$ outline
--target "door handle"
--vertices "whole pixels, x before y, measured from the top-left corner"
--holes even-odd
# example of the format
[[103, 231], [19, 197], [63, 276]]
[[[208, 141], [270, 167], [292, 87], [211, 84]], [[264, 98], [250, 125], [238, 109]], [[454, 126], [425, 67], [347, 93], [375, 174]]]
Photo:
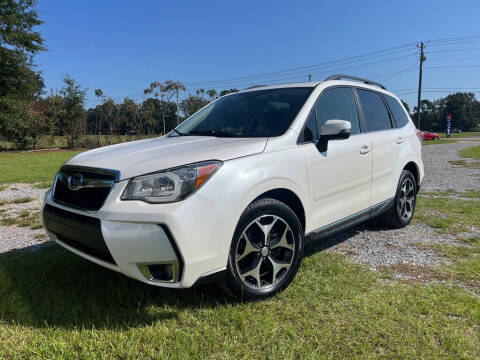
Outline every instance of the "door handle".
[[360, 154], [364, 155], [369, 153], [370, 152], [370, 148], [366, 145], [365, 145], [363, 146], [362, 146], [360, 150]]
[[397, 137], [395, 140], [397, 144], [399, 144], [403, 143], [403, 138], [401, 137]]

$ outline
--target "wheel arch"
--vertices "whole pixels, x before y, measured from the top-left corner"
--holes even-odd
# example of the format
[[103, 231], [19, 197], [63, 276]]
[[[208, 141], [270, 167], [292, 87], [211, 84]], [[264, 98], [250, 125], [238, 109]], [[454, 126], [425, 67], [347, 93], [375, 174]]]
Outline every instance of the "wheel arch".
[[303, 231], [305, 231], [306, 221], [305, 209], [302, 202], [297, 194], [291, 190], [284, 188], [276, 188], [267, 191], [257, 196], [251, 203], [260, 199], [267, 198], [271, 198], [279, 201], [287, 205], [297, 216], [302, 226]]
[[418, 165], [413, 161], [410, 161], [404, 166], [402, 170], [407, 170], [411, 172], [414, 175], [416, 183], [417, 189], [418, 190], [420, 186], [420, 173]]

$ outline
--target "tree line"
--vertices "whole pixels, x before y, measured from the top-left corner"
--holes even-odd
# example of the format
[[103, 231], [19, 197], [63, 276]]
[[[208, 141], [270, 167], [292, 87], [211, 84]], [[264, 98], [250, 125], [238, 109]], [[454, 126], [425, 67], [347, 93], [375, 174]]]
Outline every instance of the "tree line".
[[[86, 109], [86, 89], [69, 75], [64, 75], [62, 88], [45, 93], [44, 84], [41, 72], [37, 70], [33, 59], [38, 52], [46, 50], [41, 34], [35, 30], [37, 26], [43, 24], [35, 7], [35, 0], [0, 0], [0, 149], [2, 143], [8, 143], [12, 149], [37, 148], [41, 137], [48, 135], [65, 137], [69, 148], [77, 146], [82, 135], [93, 135], [97, 140], [95, 145], [100, 145], [100, 137], [107, 135], [112, 143], [113, 135], [154, 135], [165, 134], [182, 121], [216, 98], [239, 90], [233, 89], [218, 91], [214, 89], [201, 89], [191, 92], [179, 81], [167, 80], [163, 82], [155, 81], [146, 86], [144, 91], [145, 99], [138, 103], [129, 97], [117, 102], [100, 88], [94, 89], [94, 93], [99, 102], [97, 106]], [[434, 101], [425, 100], [421, 101], [421, 113], [422, 129], [438, 131], [445, 129], [445, 118], [447, 113], [452, 113], [453, 127], [465, 131], [477, 128], [480, 121], [480, 103], [473, 93], [456, 93]], [[415, 122], [418, 117], [418, 110], [415, 106], [413, 116]]]
[[[474, 93], [466, 92], [457, 92], [459, 93], [450, 94], [445, 97], [432, 101], [423, 99], [420, 103], [421, 113], [420, 119], [421, 123], [420, 126], [422, 130], [437, 131], [446, 131], [446, 120], [447, 114], [451, 114], [452, 118], [451, 128], [463, 131], [476, 131], [480, 130], [480, 103], [476, 98]], [[418, 124], [418, 107], [416, 106], [412, 117], [415, 123]]]

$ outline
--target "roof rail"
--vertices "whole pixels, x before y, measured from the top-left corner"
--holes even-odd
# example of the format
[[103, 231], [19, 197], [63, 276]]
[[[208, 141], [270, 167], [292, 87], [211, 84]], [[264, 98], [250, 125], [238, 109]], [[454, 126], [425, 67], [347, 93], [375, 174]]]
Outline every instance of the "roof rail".
[[243, 90], [246, 90], [255, 88], [269, 86], [267, 85], [255, 85], [248, 87]]
[[385, 86], [377, 82], [362, 78], [358, 77], [341, 74], [334, 74], [336, 75], [332, 75], [325, 79], [325, 81], [332, 80], [349, 79], [358, 81], [362, 82], [366, 84], [373, 85], [377, 86], [385, 90], [387, 90]]

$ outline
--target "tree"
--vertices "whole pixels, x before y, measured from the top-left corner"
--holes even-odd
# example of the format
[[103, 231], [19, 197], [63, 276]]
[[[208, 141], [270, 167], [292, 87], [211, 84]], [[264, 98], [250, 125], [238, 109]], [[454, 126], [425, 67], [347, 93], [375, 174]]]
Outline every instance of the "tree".
[[118, 119], [118, 113], [119, 109], [113, 100], [105, 95], [101, 89], [95, 89], [95, 95], [102, 99], [102, 103], [101, 108], [106, 123], [109, 130], [109, 141], [111, 145], [113, 142], [113, 133], [116, 126], [115, 126]]
[[406, 111], [410, 114], [410, 110], [409, 106], [405, 101], [401, 100], [402, 105], [404, 106]]
[[123, 132], [128, 133], [143, 134], [143, 125], [139, 107], [132, 99], [125, 98], [123, 103], [120, 106], [120, 118], [119, 122]]
[[[448, 113], [452, 114], [452, 128], [455, 128], [466, 131], [473, 130], [477, 127], [480, 119], [480, 102], [476, 100], [474, 93], [455, 93], [434, 101], [424, 100], [421, 101], [422, 124], [422, 129], [437, 131], [446, 131], [446, 117]], [[418, 115], [418, 110], [416, 106], [412, 117], [417, 123]]]
[[180, 108], [186, 118], [190, 117], [192, 115], [200, 109], [205, 106], [210, 102], [202, 97], [190, 95], [190, 96], [183, 100], [180, 104]]
[[63, 115], [63, 102], [58, 102], [56, 97], [49, 96], [45, 99], [40, 97], [36, 98], [30, 106], [30, 119], [29, 134], [33, 141], [34, 148], [38, 150], [40, 137], [48, 134], [52, 134], [59, 116]]
[[81, 87], [70, 75], [66, 74], [63, 79], [64, 85], [60, 91], [61, 96], [63, 97], [64, 107], [64, 117], [60, 124], [67, 138], [67, 147], [71, 149], [74, 145], [76, 139], [78, 138], [85, 119], [84, 106], [86, 90], [81, 88]]
[[[201, 88], [195, 91], [196, 95], [190, 95], [180, 103], [180, 108], [186, 118], [190, 117], [192, 115], [200, 109], [205, 106], [212, 101], [218, 98], [216, 89], [212, 89], [206, 90]], [[229, 90], [223, 90], [219, 95], [222, 96], [229, 93], [239, 91], [236, 89], [231, 89]]]
[[29, 134], [30, 128], [29, 123], [32, 114], [30, 104], [42, 91], [44, 84], [40, 73], [34, 70], [33, 56], [40, 51], [45, 50], [42, 37], [34, 28], [42, 23], [35, 8], [35, 0], [0, 0], [0, 138], [13, 142], [15, 147], [24, 147], [32, 140]]
[[238, 92], [239, 90], [235, 88], [231, 88], [233, 89], [225, 89], [220, 92], [219, 96], [223, 96], [228, 94]]
[[[159, 99], [161, 103], [166, 103], [171, 102], [171, 100], [176, 94], [177, 98], [177, 105], [178, 103], [178, 95], [180, 90], [185, 90], [186, 88], [182, 83], [171, 80], [167, 80], [163, 83], [156, 81], [151, 83], [149, 87], [144, 90], [144, 94], [153, 94], [155, 98]], [[166, 116], [169, 106], [161, 106], [161, 117], [163, 125], [163, 134], [167, 133], [166, 132]], [[177, 123], [179, 122], [178, 109], [176, 104], [176, 110]]]

